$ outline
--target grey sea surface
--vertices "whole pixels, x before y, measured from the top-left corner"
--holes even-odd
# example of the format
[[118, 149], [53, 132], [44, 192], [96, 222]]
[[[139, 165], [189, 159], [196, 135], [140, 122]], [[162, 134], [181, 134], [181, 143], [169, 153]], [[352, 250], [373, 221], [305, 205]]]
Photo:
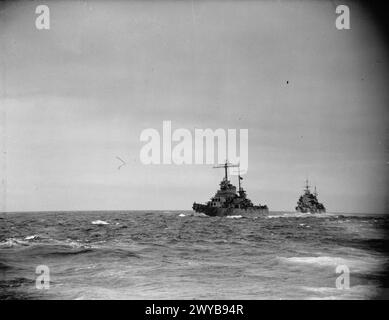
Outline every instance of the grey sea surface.
[[[258, 217], [208, 217], [188, 211], [96, 211], [92, 212], [52, 212], [0, 213], [0, 299], [371, 299], [381, 296], [387, 286], [388, 240], [389, 219], [386, 215], [350, 214], [306, 214], [274, 212]], [[37, 289], [36, 284], [37, 277], [36, 268], [41, 265], [49, 267], [50, 289]], [[338, 266], [345, 266], [349, 270], [350, 287], [341, 289], [336, 287], [336, 279], [343, 274], [335, 272]]]

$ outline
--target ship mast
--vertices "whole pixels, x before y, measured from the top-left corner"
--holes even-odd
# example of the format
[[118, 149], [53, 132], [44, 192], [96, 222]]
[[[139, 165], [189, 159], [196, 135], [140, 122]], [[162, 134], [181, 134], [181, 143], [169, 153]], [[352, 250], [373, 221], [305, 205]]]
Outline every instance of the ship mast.
[[229, 160], [226, 160], [226, 162], [224, 164], [215, 166], [212, 168], [224, 168], [225, 172], [225, 176], [224, 180], [227, 181], [228, 181], [228, 175], [227, 168], [232, 167], [239, 167], [239, 165], [232, 164], [227, 161]]
[[242, 179], [240, 175], [240, 167], [238, 167], [238, 180], [239, 190], [238, 188], [239, 192], [241, 192], [241, 179]]
[[306, 179], [305, 192], [308, 193], [310, 192], [308, 179]]

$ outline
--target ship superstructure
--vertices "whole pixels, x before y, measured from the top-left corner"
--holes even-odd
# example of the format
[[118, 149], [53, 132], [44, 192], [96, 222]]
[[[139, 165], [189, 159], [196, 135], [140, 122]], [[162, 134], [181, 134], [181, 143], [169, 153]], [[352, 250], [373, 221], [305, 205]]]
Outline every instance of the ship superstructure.
[[225, 172], [225, 175], [223, 179], [220, 183], [220, 188], [212, 198], [205, 204], [194, 203], [193, 208], [196, 212], [200, 212], [210, 216], [216, 216], [239, 215], [248, 213], [253, 214], [259, 214], [268, 213], [268, 207], [265, 205], [254, 205], [251, 200], [247, 198], [246, 192], [242, 187], [241, 182], [243, 179], [239, 171], [238, 178], [238, 183], [239, 187], [238, 189], [232, 184], [228, 178], [228, 167], [239, 167], [239, 165], [232, 164], [227, 161], [224, 164], [213, 167], [216, 168], [224, 168]]
[[318, 201], [318, 193], [315, 185], [314, 190], [314, 191], [315, 192], [311, 193], [309, 184], [308, 180], [306, 180], [306, 184], [304, 188], [304, 193], [300, 197], [297, 203], [296, 210], [296, 211], [304, 213], [322, 213], [326, 212], [326, 210], [323, 204]]

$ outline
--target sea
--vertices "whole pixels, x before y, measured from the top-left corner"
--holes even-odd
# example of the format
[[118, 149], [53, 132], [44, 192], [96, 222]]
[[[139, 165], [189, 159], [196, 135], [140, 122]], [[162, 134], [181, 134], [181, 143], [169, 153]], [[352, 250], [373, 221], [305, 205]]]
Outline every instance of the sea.
[[388, 241], [389, 219], [387, 215], [327, 213], [323, 214], [306, 214], [282, 212], [272, 212], [263, 216], [244, 217], [240, 216], [222, 217], [210, 217], [188, 211], [93, 211], [87, 212], [42, 212], [0, 213], [0, 299], [203, 299], [367, 299], [388, 298]]

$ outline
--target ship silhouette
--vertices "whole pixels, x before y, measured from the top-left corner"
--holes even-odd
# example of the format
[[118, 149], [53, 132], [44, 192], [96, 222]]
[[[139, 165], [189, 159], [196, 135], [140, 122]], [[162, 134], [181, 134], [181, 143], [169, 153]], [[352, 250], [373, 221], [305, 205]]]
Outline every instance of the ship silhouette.
[[225, 175], [223, 179], [220, 183], [220, 188], [212, 198], [206, 204], [202, 204], [194, 202], [192, 207], [194, 211], [205, 214], [209, 216], [227, 216], [251, 214], [264, 214], [269, 212], [267, 205], [254, 205], [251, 200], [247, 198], [246, 192], [241, 185], [242, 178], [239, 170], [238, 181], [239, 187], [237, 192], [235, 185], [234, 187], [229, 180], [227, 170], [230, 167], [239, 167], [239, 165], [232, 164], [227, 161], [224, 164], [213, 167], [216, 168], [224, 168], [225, 172]]
[[296, 211], [304, 213], [323, 213], [327, 212], [323, 204], [319, 202], [317, 198], [318, 194], [315, 186], [314, 192], [312, 193], [311, 194], [310, 187], [308, 181], [309, 180], [306, 180], [306, 184], [304, 190], [304, 194], [300, 196], [295, 209]]

